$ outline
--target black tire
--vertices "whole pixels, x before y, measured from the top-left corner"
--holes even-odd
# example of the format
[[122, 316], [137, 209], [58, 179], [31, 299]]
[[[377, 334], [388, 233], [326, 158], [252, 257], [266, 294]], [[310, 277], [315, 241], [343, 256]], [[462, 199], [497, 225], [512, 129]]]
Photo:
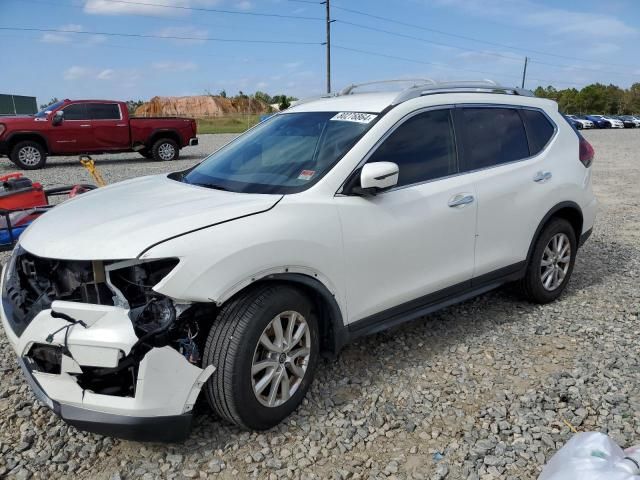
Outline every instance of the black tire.
[[152, 152], [148, 149], [142, 149], [144, 150], [140, 150], [138, 153], [145, 158], [149, 159], [153, 159], [154, 158]]
[[16, 144], [11, 151], [10, 156], [11, 161], [19, 167], [25, 170], [33, 170], [42, 168], [46, 164], [47, 155], [45, 150], [41, 143], [33, 141], [21, 141]]
[[[577, 246], [576, 233], [571, 225], [567, 220], [560, 218], [554, 218], [544, 227], [534, 245], [532, 254], [527, 267], [525, 275], [520, 282], [521, 291], [528, 300], [534, 303], [544, 304], [549, 303], [555, 300], [561, 295], [569, 281], [574, 267], [577, 250]], [[542, 262], [545, 249], [554, 236], [563, 233], [568, 237], [571, 251], [569, 263], [567, 271], [562, 281], [555, 289], [551, 290], [546, 289], [541, 278], [542, 272]]]
[[[170, 161], [178, 159], [179, 155], [179, 149], [178, 144], [173, 140], [168, 138], [164, 138], [156, 141], [153, 145], [151, 149], [152, 158], [157, 161]], [[166, 151], [167, 152], [171, 152], [170, 156]]]
[[[319, 355], [319, 335], [318, 324], [311, 302], [302, 292], [292, 287], [281, 285], [263, 285], [240, 295], [225, 305], [211, 327], [203, 353], [203, 366], [212, 365], [217, 368], [204, 387], [208, 403], [219, 416], [245, 429], [265, 430], [275, 426], [288, 416], [299, 406], [312, 382]], [[254, 393], [252, 367], [255, 352], [262, 334], [273, 319], [282, 313], [293, 310], [302, 315], [306, 321], [309, 328], [311, 343], [307, 368], [297, 389], [290, 398], [279, 406], [270, 407], [262, 404]]]

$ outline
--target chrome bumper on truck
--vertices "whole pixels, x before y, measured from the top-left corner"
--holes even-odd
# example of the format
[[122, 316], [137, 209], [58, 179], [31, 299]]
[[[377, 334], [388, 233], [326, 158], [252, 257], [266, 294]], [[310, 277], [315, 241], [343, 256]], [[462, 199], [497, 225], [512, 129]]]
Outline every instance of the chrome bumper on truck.
[[63, 301], [54, 301], [49, 308], [41, 310], [31, 318], [19, 318], [14, 309], [14, 299], [7, 296], [5, 269], [12, 267], [10, 261], [2, 273], [0, 315], [5, 332], [18, 357], [18, 361], [28, 382], [38, 399], [66, 422], [82, 430], [134, 440], [175, 442], [186, 438], [190, 430], [193, 407], [203, 384], [214, 371], [213, 365], [202, 369], [188, 361], [185, 356], [170, 346], [148, 347], [138, 354], [139, 339], [136, 335], [127, 309], [115, 306]]

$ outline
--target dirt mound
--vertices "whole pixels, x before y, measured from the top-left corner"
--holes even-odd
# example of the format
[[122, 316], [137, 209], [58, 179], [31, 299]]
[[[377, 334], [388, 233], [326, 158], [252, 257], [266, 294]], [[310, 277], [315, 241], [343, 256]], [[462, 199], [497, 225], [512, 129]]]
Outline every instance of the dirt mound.
[[206, 95], [199, 96], [173, 97], [153, 97], [150, 101], [143, 104], [135, 110], [135, 116], [145, 117], [154, 116], [172, 116], [205, 117], [247, 113], [256, 114], [269, 113], [269, 105], [259, 100], [252, 98], [228, 98]]

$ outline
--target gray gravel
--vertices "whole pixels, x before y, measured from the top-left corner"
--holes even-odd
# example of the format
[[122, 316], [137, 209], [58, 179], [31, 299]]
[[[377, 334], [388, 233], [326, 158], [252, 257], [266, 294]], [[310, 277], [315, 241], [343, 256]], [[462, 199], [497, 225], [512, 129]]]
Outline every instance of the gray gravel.
[[[192, 436], [182, 445], [141, 444], [86, 434], [65, 425], [36, 401], [22, 378], [4, 334], [0, 333], [0, 477], [31, 478], [75, 477], [80, 478], [276, 478], [503, 479], [535, 478], [548, 458], [571, 437], [571, 429], [605, 431], [622, 445], [640, 444], [639, 290], [640, 262], [640, 130], [585, 132], [596, 149], [594, 185], [601, 204], [595, 233], [580, 253], [569, 289], [557, 303], [541, 307], [522, 302], [507, 288], [448, 309], [433, 316], [360, 341], [346, 348], [336, 361], [320, 366], [316, 380], [302, 407], [283, 424], [265, 433], [246, 433], [221, 422], [203, 410], [197, 414]], [[100, 169], [109, 181], [188, 166], [232, 136], [201, 136], [203, 146], [186, 150], [183, 159], [171, 164], [149, 162], [134, 155], [120, 155], [99, 162]], [[46, 170], [30, 173], [31, 178], [48, 184], [88, 180], [74, 159], [53, 159]], [[0, 172], [13, 170], [3, 163]]]

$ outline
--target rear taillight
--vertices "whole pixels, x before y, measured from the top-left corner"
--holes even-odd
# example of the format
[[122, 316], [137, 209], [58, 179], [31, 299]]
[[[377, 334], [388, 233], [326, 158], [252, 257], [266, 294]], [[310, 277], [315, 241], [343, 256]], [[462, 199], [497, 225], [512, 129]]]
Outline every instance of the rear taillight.
[[195, 119], [192, 119], [191, 122], [194, 135], [197, 134], [197, 123]]
[[580, 135], [579, 138], [579, 158], [585, 167], [590, 167], [593, 161], [594, 156], [595, 152], [593, 148], [589, 142]]
[[0, 124], [0, 135], [1, 137], [4, 132], [6, 128], [4, 124]]

